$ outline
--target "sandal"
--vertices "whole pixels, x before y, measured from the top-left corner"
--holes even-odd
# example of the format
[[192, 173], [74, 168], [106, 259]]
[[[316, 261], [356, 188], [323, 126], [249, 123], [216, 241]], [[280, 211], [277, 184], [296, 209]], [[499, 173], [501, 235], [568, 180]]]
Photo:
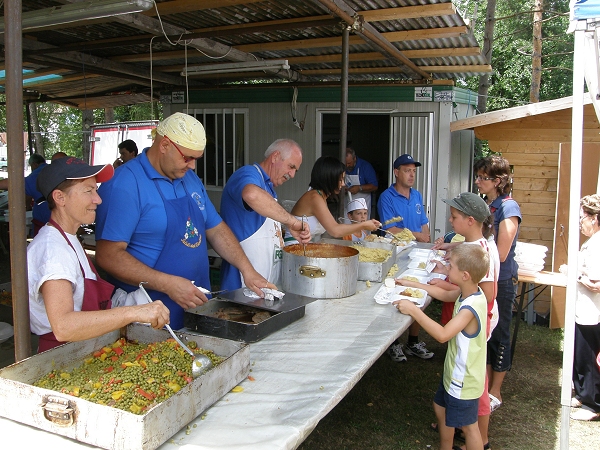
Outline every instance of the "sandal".
[[592, 411], [586, 409], [580, 408], [570, 414], [570, 418], [573, 420], [586, 421], [591, 421], [596, 420], [600, 417], [600, 413], [596, 413]]
[[[459, 441], [461, 442], [465, 442], [465, 439], [461, 429], [457, 428], [455, 428], [454, 435], [454, 439]], [[431, 423], [430, 425], [430, 429], [435, 432], [438, 432], [438, 424], [436, 423]]]
[[[489, 443], [489, 442], [483, 446], [483, 450], [491, 450]], [[455, 445], [452, 448], [452, 450], [463, 450], [462, 447]]]

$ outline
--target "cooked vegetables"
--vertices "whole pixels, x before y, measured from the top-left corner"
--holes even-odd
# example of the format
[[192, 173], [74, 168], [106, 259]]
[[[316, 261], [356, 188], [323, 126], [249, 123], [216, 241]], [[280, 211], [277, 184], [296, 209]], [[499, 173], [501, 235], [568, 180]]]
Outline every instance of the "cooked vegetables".
[[[36, 382], [35, 386], [53, 390], [71, 395], [100, 404], [110, 406], [138, 414], [142, 414], [156, 404], [165, 400], [193, 381], [191, 373], [192, 358], [173, 339], [149, 344], [140, 344], [129, 342], [122, 338], [111, 345], [103, 347], [84, 360], [83, 364], [73, 370], [55, 369]], [[188, 345], [197, 353], [203, 353], [210, 358], [215, 367], [224, 359], [209, 351], [196, 348], [197, 344], [192, 341], [194, 345]]]

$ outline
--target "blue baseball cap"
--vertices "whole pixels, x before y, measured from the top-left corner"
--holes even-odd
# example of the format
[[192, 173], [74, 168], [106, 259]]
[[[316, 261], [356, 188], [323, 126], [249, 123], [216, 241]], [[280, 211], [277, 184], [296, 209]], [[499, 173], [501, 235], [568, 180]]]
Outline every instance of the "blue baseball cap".
[[404, 165], [414, 164], [416, 168], [422, 165], [421, 163], [414, 160], [411, 155], [407, 154], [404, 154], [400, 156], [395, 160], [393, 166], [396, 170], [399, 166]]

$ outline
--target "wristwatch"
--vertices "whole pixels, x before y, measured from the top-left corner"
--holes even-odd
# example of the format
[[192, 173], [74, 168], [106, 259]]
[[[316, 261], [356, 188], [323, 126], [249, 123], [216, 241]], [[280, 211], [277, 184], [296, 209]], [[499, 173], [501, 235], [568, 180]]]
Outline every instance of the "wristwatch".
[[359, 185], [359, 192], [362, 192], [363, 190], [362, 185]]

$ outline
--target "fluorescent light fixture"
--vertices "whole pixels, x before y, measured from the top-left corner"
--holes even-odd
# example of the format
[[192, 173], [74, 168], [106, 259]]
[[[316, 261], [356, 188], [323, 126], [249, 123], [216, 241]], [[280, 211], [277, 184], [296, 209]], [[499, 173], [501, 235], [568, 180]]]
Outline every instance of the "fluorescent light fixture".
[[[144, 11], [150, 9], [154, 4], [152, 0], [84, 0], [84, 1], [26, 12], [22, 13], [22, 31], [81, 21]], [[0, 24], [0, 33], [4, 33], [5, 29], [4, 20]]]
[[218, 64], [210, 64], [195, 66], [189, 66], [181, 72], [181, 76], [192, 75], [202, 75], [228, 73], [233, 73], [254, 71], [267, 70], [275, 70], [290, 69], [290, 67], [287, 60], [262, 60], [260, 61], [254, 61], [230, 63]]

